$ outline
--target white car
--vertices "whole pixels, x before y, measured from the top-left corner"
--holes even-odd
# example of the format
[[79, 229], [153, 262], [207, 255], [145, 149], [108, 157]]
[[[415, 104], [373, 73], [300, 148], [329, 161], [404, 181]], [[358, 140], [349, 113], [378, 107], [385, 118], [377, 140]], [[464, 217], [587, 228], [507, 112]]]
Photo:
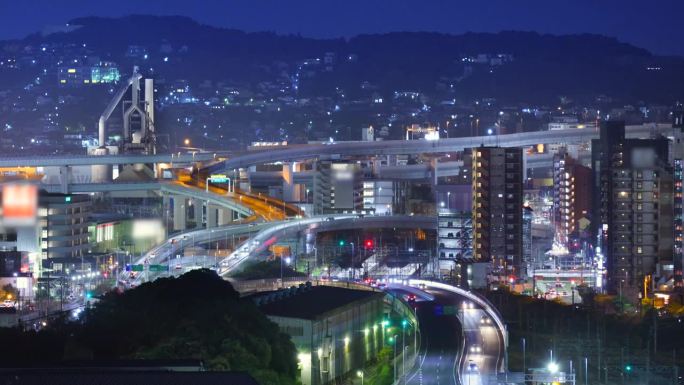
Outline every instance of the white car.
[[477, 372], [479, 369], [477, 365], [473, 360], [469, 360], [468, 369], [468, 371], [473, 372]]
[[12, 301], [13, 300], [5, 299], [0, 306], [0, 307], [5, 308], [12, 308], [16, 307], [16, 302]]

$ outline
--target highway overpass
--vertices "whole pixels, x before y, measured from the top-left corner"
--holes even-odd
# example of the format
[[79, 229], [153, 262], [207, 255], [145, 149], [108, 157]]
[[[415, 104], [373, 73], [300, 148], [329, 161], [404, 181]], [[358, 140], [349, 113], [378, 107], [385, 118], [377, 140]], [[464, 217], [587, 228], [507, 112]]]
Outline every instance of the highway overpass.
[[145, 155], [134, 154], [112, 155], [65, 155], [14, 157], [0, 157], [0, 167], [51, 167], [74, 166], [107, 165], [143, 164], [160, 163], [174, 163], [187, 164], [195, 162], [206, 162], [216, 160], [216, 154], [212, 153], [198, 153], [155, 154]]
[[[321, 216], [274, 222], [257, 222], [245, 223], [187, 232], [173, 236], [162, 244], [154, 248], [134, 262], [134, 264], [167, 264], [181, 254], [184, 248], [190, 245], [208, 244], [237, 237], [248, 236], [248, 240], [244, 242], [229, 255], [219, 262], [219, 275], [226, 276], [246, 261], [256, 256], [278, 240], [284, 238], [301, 231], [317, 232], [369, 228], [409, 228], [436, 229], [437, 223], [434, 217], [412, 216], [361, 216], [349, 214], [341, 215]], [[138, 276], [133, 283], [140, 284], [145, 278], [154, 278], [147, 276]]]
[[[277, 161], [295, 161], [309, 159], [332, 159], [347, 156], [428, 154], [457, 152], [467, 148], [482, 146], [523, 147], [539, 144], [564, 144], [583, 143], [599, 137], [598, 131], [579, 129], [568, 130], [542, 131], [501, 135], [441, 139], [433, 141], [417, 140], [399, 140], [364, 142], [334, 142], [323, 144], [293, 145], [265, 150], [254, 151], [239, 155], [207, 167], [209, 172], [228, 172], [232, 170]], [[644, 125], [646, 126], [627, 126], [626, 136], [634, 138], [650, 137], [655, 134], [673, 135], [673, 128], [661, 125], [657, 126]]]

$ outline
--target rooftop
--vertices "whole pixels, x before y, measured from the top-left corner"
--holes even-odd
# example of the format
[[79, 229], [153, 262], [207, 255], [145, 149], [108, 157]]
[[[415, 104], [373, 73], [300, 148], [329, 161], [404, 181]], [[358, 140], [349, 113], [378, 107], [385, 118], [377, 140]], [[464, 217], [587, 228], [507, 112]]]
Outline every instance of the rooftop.
[[[326, 313], [349, 304], [359, 301], [364, 301], [374, 297], [382, 298], [384, 293], [372, 291], [347, 289], [345, 288], [326, 286], [314, 286], [306, 290], [300, 290], [295, 294], [278, 299], [260, 306], [261, 311], [270, 316], [278, 316], [305, 319], [314, 319], [319, 316]], [[274, 292], [262, 293], [256, 296], [262, 297]]]

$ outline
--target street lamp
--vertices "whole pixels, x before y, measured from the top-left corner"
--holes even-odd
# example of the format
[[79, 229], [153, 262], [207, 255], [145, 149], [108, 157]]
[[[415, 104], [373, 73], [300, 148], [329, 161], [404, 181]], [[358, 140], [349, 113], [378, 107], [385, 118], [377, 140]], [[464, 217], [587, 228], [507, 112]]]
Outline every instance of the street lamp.
[[[280, 259], [281, 263], [280, 264], [280, 268], [281, 288], [285, 287], [284, 286], [283, 273], [283, 258], [281, 255]], [[289, 266], [290, 262], [291, 264], [291, 259], [290, 257], [286, 257], [285, 259], [285, 263]]]
[[396, 358], [396, 351], [397, 341], [398, 335], [396, 334], [391, 337], [390, 338], [390, 342], [394, 343], [393, 344], [393, 363], [394, 375], [394, 379], [393, 383], [396, 383], [397, 377]]
[[358, 370], [360, 371], [357, 371], [357, 376], [361, 378], [361, 385], [365, 384], [364, 383], [364, 374], [362, 370]]
[[402, 376], [404, 379], [404, 384], [405, 382], [405, 349], [406, 351], [405, 342], [405, 335], [406, 327], [408, 323], [406, 319], [405, 319], [403, 320], [402, 321]]
[[558, 364], [554, 362], [550, 362], [547, 366], [548, 371], [553, 374], [557, 372], [558, 372], [559, 367]]

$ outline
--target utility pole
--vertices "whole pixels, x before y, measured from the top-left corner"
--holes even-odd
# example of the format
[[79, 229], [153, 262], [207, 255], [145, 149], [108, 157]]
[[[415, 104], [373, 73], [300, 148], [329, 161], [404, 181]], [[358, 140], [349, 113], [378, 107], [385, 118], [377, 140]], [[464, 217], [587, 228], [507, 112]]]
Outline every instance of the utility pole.
[[523, 374], [527, 373], [526, 372], [526, 340], [523, 336], [522, 340], [522, 344], [523, 360]]

